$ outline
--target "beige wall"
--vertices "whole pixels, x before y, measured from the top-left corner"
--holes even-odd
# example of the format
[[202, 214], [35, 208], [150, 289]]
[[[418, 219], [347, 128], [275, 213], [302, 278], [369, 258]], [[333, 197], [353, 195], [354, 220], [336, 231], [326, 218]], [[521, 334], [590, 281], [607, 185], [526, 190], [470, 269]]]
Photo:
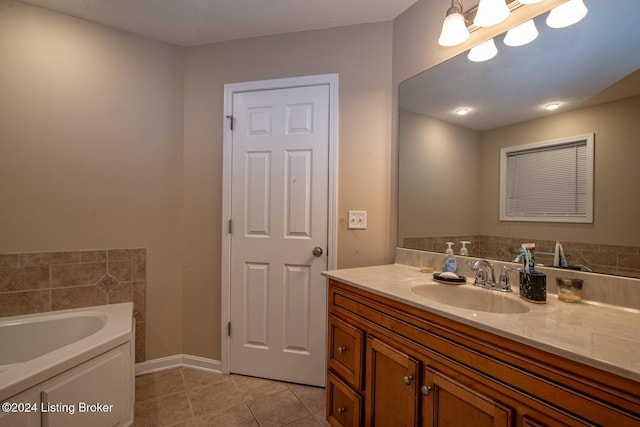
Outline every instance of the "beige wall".
[[19, 3], [2, 0], [0, 4], [0, 253], [147, 247], [147, 356], [152, 358], [182, 352], [182, 293], [180, 209], [182, 170], [183, 57], [180, 49]]
[[[633, 225], [640, 216], [640, 198], [633, 196], [638, 193], [634, 186], [640, 181], [640, 168], [636, 167], [640, 155], [640, 147], [635, 136], [640, 133], [640, 123], [636, 114], [640, 109], [640, 96], [581, 109], [482, 133], [481, 173], [480, 188], [495, 190], [482, 193], [486, 195], [480, 210], [480, 227], [479, 234], [512, 237], [535, 237], [541, 239], [605, 244], [627, 246], [638, 246], [640, 241], [640, 227]], [[499, 148], [573, 136], [595, 132], [594, 220], [593, 224], [577, 224], [502, 222], [498, 221], [499, 197]]]
[[[189, 49], [186, 57], [185, 82], [184, 212], [185, 223], [184, 328], [184, 352], [216, 358], [220, 358], [220, 256], [222, 217], [222, 140], [224, 84], [238, 82], [339, 72], [338, 252], [338, 266], [342, 268], [392, 262], [393, 255], [390, 231], [392, 206], [390, 201], [391, 113], [391, 59], [392, 25], [387, 22], [213, 44]], [[364, 231], [346, 230], [346, 215], [348, 210], [368, 210], [368, 229]]]
[[402, 241], [406, 237], [449, 236], [473, 235], [478, 234], [479, 222], [475, 210], [480, 200], [478, 188], [479, 175], [480, 133], [426, 116], [408, 111], [400, 110], [399, 132], [401, 143], [399, 147], [399, 160], [402, 167], [399, 172], [398, 216], [402, 219], [398, 224], [398, 246], [403, 246]]
[[[2, 203], [0, 214], [0, 253], [127, 247], [147, 247], [147, 358], [183, 353], [220, 358], [220, 318], [221, 170], [223, 87], [225, 83], [325, 73], [339, 73], [338, 267], [382, 264], [393, 260], [391, 182], [392, 22], [381, 23], [229, 42], [188, 49], [174, 47], [12, 1], [0, 1], [0, 184]], [[347, 231], [346, 212], [351, 209], [369, 211], [367, 231]]]

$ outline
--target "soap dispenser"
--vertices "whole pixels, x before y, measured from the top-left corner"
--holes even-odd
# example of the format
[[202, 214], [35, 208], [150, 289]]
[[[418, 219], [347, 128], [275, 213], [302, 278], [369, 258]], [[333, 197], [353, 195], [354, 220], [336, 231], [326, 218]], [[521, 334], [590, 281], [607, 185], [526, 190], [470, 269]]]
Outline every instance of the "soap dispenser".
[[446, 256], [443, 266], [443, 272], [448, 272], [457, 273], [457, 262], [454, 256], [454, 252], [452, 248], [453, 242], [445, 242], [448, 246], [445, 252]]
[[468, 256], [469, 254], [466, 244], [470, 244], [472, 242], [468, 241], [462, 241], [460, 242], [462, 246], [459, 254], [462, 256]]

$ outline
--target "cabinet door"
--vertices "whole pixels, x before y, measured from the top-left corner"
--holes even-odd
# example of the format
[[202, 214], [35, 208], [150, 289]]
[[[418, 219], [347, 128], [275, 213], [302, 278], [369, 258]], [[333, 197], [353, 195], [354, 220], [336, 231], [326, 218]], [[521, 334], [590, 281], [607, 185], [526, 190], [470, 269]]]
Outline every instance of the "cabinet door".
[[362, 398], [349, 387], [330, 372], [327, 374], [327, 419], [332, 426], [359, 427], [361, 424], [362, 402]]
[[385, 343], [375, 338], [367, 338], [366, 402], [366, 426], [373, 426], [384, 427], [417, 426], [417, 404], [417, 380], [419, 373], [419, 362], [415, 359]]
[[362, 373], [363, 339], [364, 333], [360, 330], [341, 320], [333, 316], [329, 316], [328, 366], [337, 373], [353, 387], [360, 391], [362, 387]]
[[425, 367], [424, 384], [421, 389], [423, 397], [422, 402], [423, 414], [422, 423], [423, 427], [507, 427], [512, 425], [513, 414], [511, 409], [505, 407], [494, 400], [475, 391], [435, 371], [429, 367]]

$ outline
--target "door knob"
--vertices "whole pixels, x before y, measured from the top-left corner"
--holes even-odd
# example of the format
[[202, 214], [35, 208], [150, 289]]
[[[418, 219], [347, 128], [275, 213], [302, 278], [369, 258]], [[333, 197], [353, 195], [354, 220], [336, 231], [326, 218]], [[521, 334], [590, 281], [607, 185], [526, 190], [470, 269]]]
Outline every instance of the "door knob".
[[315, 257], [320, 257], [323, 253], [323, 249], [320, 247], [315, 247], [312, 252]]

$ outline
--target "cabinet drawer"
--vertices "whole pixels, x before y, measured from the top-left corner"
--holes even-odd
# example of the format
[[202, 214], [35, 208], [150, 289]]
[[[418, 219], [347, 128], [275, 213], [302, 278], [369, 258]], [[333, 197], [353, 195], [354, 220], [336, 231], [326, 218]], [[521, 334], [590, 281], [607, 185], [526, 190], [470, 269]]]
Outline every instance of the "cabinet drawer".
[[328, 366], [352, 386], [357, 390], [361, 390], [363, 373], [363, 354], [364, 332], [333, 316], [329, 316], [329, 321]]
[[357, 427], [361, 425], [362, 403], [362, 398], [354, 391], [337, 377], [330, 372], [327, 375], [327, 420], [333, 426], [350, 426]]

